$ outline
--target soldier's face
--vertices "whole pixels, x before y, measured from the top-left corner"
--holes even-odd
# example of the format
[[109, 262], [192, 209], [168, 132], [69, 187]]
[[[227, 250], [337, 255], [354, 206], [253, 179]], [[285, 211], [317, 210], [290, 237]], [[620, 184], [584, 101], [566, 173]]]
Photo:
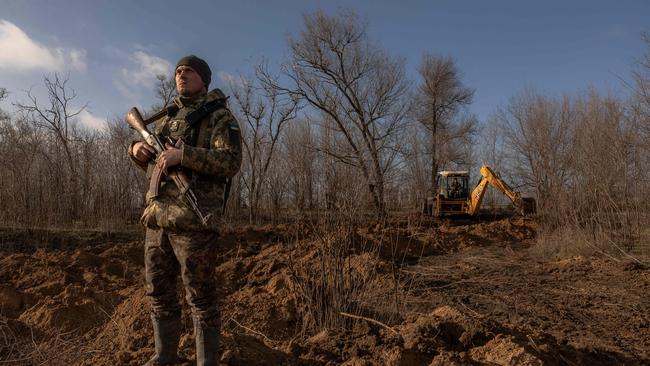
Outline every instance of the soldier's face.
[[176, 69], [175, 75], [176, 87], [179, 94], [186, 97], [192, 96], [197, 94], [203, 90], [205, 86], [199, 74], [192, 68], [188, 66], [182, 65]]

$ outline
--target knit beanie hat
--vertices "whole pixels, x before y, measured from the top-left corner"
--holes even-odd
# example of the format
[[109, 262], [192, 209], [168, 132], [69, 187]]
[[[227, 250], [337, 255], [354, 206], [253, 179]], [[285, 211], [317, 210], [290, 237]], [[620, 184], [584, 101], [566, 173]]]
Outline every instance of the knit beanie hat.
[[177, 62], [176, 69], [180, 66], [188, 66], [195, 70], [200, 76], [206, 86], [206, 90], [211, 82], [211, 71], [209, 66], [206, 61], [194, 55], [189, 55], [182, 58]]

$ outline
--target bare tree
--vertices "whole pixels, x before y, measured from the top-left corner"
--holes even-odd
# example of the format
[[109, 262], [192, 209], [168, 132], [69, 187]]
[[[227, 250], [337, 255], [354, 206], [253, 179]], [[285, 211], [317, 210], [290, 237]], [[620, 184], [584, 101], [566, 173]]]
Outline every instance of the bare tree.
[[533, 191], [537, 198], [538, 210], [552, 221], [560, 218], [559, 212], [566, 209], [567, 200], [562, 197], [563, 189], [571, 178], [571, 167], [577, 114], [570, 97], [555, 99], [543, 95], [533, 90], [527, 90], [511, 100], [505, 108], [499, 108], [496, 115], [504, 141], [511, 179], [514, 185], [523, 190]]
[[390, 57], [368, 39], [365, 26], [352, 11], [341, 11], [334, 17], [319, 11], [304, 16], [304, 28], [300, 36], [289, 40], [291, 54], [289, 63], [283, 66], [283, 75], [290, 80], [290, 86], [280, 86], [273, 78], [265, 78], [266, 83], [286, 93], [299, 97], [323, 116], [323, 120], [329, 121], [334, 132], [343, 136], [347, 147], [323, 151], [339, 161], [357, 168], [362, 174], [376, 210], [381, 214], [385, 212], [384, 191], [384, 175], [394, 162], [394, 144], [397, 131], [401, 128], [406, 108], [403, 98], [408, 86], [404, 74], [403, 62]]
[[33, 169], [35, 165], [37, 151], [41, 149], [40, 145], [36, 139], [34, 128], [21, 121], [14, 122], [8, 119], [0, 119], [0, 154], [3, 158], [4, 173], [0, 179], [0, 198], [1, 216], [4, 222], [9, 223], [21, 224], [30, 227], [34, 225], [34, 215], [32, 211], [37, 209], [34, 204], [33, 194], [38, 183], [33, 181], [34, 174]]
[[156, 94], [162, 104], [161, 108], [171, 103], [174, 98], [177, 94], [175, 81], [175, 77], [167, 77], [161, 74], [156, 76], [158, 83], [156, 87]]
[[66, 193], [70, 207], [69, 216], [71, 220], [78, 220], [79, 216], [78, 194], [79, 184], [79, 178], [77, 168], [77, 157], [73, 146], [76, 139], [74, 133], [75, 116], [79, 115], [86, 107], [86, 105], [79, 108], [73, 108], [72, 103], [77, 94], [67, 86], [69, 75], [63, 78], [55, 73], [53, 77], [48, 76], [44, 77], [44, 84], [46, 88], [48, 101], [47, 105], [41, 105], [31, 91], [25, 91], [29, 100], [28, 104], [18, 103], [14, 104], [27, 118], [35, 126], [49, 132], [54, 138], [58, 146], [62, 148], [64, 153], [67, 171], [67, 184], [68, 189]]
[[406, 180], [409, 194], [408, 201], [412, 207], [416, 207], [424, 201], [429, 193], [430, 187], [428, 183], [429, 179], [428, 169], [429, 161], [426, 155], [426, 149], [422, 148], [428, 145], [429, 137], [422, 133], [420, 128], [413, 128], [404, 136], [405, 146], [403, 152], [403, 156], [404, 164], [402, 172]]
[[432, 196], [436, 191], [436, 180], [441, 161], [440, 156], [444, 149], [450, 150], [454, 148], [450, 143], [460, 139], [467, 139], [476, 132], [476, 119], [472, 116], [464, 116], [457, 118], [459, 113], [462, 108], [471, 104], [473, 98], [474, 90], [466, 87], [462, 84], [460, 74], [453, 59], [449, 57], [436, 56], [427, 54], [423, 56], [422, 62], [419, 68], [419, 72], [422, 79], [415, 101], [415, 111], [417, 120], [426, 128], [430, 135], [431, 163], [430, 180], [430, 192]]
[[[0, 178], [0, 221], [6, 224], [24, 227], [92, 227], [106, 229], [123, 228], [125, 224], [137, 222], [143, 201], [142, 194], [146, 183], [140, 170], [131, 163], [125, 153], [130, 142], [137, 137], [123, 120], [117, 119], [109, 122], [107, 128], [100, 131], [85, 129], [78, 123], [79, 115], [85, 106], [76, 109], [75, 94], [69, 87], [69, 75], [64, 78], [56, 74], [44, 79], [46, 95], [38, 98], [30, 89], [23, 101], [14, 104], [18, 112], [13, 117], [0, 111], [0, 153], [6, 166], [5, 173]], [[162, 78], [158, 89], [162, 104], [168, 103], [173, 95], [173, 82]], [[5, 98], [7, 94], [6, 89], [0, 89], [0, 97]]]
[[[8, 94], [9, 94], [6, 88], [4, 88], [0, 87], [0, 101], [1, 101], [7, 98]], [[8, 120], [9, 118], [9, 116], [4, 110], [0, 109], [0, 120]]]
[[315, 186], [316, 152], [317, 148], [315, 139], [310, 122], [303, 120], [299, 120], [288, 127], [283, 139], [284, 150], [286, 155], [287, 171], [289, 178], [288, 188], [293, 198], [294, 206], [300, 211], [307, 209], [313, 209], [315, 205]]
[[[501, 170], [505, 163], [503, 155], [501, 132], [499, 127], [498, 120], [495, 116], [490, 116], [481, 129], [480, 137], [480, 141], [477, 152], [481, 158], [481, 162], [480, 163], [488, 165], [494, 169]], [[494, 189], [488, 189], [485, 195], [483, 206], [495, 207], [499, 203], [509, 202], [503, 194]]]
[[[234, 97], [236, 107], [242, 126], [245, 165], [242, 176], [249, 195], [249, 219], [251, 223], [256, 220], [260, 207], [263, 186], [267, 183], [269, 168], [271, 167], [275, 152], [280, 142], [280, 136], [287, 123], [296, 117], [299, 107], [297, 99], [282, 92], [268, 83], [257, 83], [255, 79], [243, 79], [241, 85], [234, 83], [230, 84], [231, 93]], [[263, 64], [257, 70], [257, 77], [269, 77], [269, 73]]]
[[[650, 137], [650, 34], [643, 34], [643, 39], [645, 42], [647, 47], [645, 52], [643, 58], [637, 61], [632, 71], [632, 76], [634, 83], [633, 88], [635, 93], [632, 99], [631, 107], [639, 121], [639, 127], [646, 137]], [[644, 148], [648, 148], [647, 144], [644, 144]]]

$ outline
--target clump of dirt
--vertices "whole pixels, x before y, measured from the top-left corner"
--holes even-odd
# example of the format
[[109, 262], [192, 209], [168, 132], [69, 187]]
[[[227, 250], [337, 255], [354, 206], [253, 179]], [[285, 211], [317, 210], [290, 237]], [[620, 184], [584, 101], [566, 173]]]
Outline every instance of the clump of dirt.
[[476, 330], [481, 327], [463, 315], [457, 310], [448, 306], [444, 306], [436, 309], [429, 314], [424, 315], [420, 315], [404, 324], [401, 328], [401, 334], [403, 335], [405, 348], [425, 354], [435, 355], [440, 349], [452, 351], [459, 351], [467, 349], [471, 345], [484, 343], [485, 334], [490, 330]]
[[469, 358], [477, 362], [490, 364], [503, 365], [541, 366], [545, 364], [542, 360], [526, 349], [526, 346], [519, 343], [514, 337], [506, 335], [499, 334], [483, 346], [474, 348], [468, 351]]
[[414, 321], [409, 321], [402, 325], [401, 330], [404, 340], [405, 349], [434, 357], [426, 360], [434, 364], [456, 363], [461, 364], [471, 363], [476, 364], [484, 363], [502, 365], [539, 365], [543, 364], [538, 353], [530, 347], [517, 330], [509, 328], [490, 320], [473, 317], [449, 306], [443, 306], [435, 309], [429, 314], [417, 316]]

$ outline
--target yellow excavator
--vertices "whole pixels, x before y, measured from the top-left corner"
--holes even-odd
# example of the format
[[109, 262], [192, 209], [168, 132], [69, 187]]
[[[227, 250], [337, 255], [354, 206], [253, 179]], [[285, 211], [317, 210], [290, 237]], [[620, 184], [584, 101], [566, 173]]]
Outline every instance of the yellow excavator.
[[534, 198], [525, 197], [521, 197], [521, 194], [512, 190], [491, 168], [483, 165], [480, 171], [482, 178], [470, 194], [469, 187], [469, 171], [444, 171], [438, 172], [437, 182], [438, 191], [436, 196], [427, 198], [423, 209], [424, 213], [438, 217], [448, 215], [469, 215], [473, 216], [477, 214], [481, 205], [488, 183], [496, 188], [509, 198], [513, 203], [518, 213], [523, 215], [534, 213], [536, 205]]

